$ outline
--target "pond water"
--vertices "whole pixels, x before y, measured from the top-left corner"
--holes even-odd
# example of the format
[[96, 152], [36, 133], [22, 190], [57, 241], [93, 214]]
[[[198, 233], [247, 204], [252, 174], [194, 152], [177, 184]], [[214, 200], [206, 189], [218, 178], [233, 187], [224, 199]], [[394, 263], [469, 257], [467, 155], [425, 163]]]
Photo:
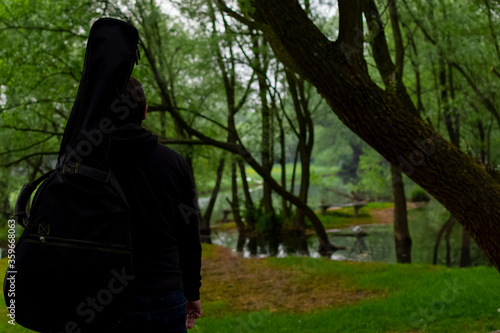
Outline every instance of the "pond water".
[[[316, 234], [301, 237], [281, 236], [270, 235], [252, 239], [243, 239], [237, 231], [221, 231], [213, 230], [211, 240], [213, 244], [229, 247], [236, 253], [244, 257], [259, 257], [274, 256], [279, 257], [303, 255], [314, 257], [320, 257], [318, 250], [319, 242]], [[391, 263], [396, 263], [396, 257], [392, 225], [368, 225], [360, 227], [368, 234], [364, 237], [356, 237], [352, 227], [327, 232], [331, 243], [337, 246], [343, 246], [347, 248], [336, 252], [329, 258], [336, 260], [372, 261]], [[427, 205], [421, 208], [409, 210], [409, 226], [413, 243], [412, 248], [412, 263], [421, 263], [432, 264], [434, 247], [438, 230], [450, 214], [434, 200]], [[450, 257], [451, 266], [459, 266], [461, 251], [462, 227], [456, 223], [450, 236]], [[486, 257], [472, 240], [471, 249], [471, 260], [473, 265], [491, 265]], [[445, 239], [440, 244], [438, 255], [438, 264], [446, 265]], [[339, 234], [350, 234], [354, 236], [339, 236]]]
[[[325, 186], [315, 185], [310, 185], [308, 193], [308, 205], [314, 209], [319, 209], [320, 203], [325, 202], [335, 204], [348, 203], [350, 200], [334, 192], [325, 190]], [[215, 204], [211, 220], [212, 223], [223, 218], [223, 211], [231, 209], [227, 200], [232, 200], [232, 195], [231, 191], [221, 191], [218, 195]], [[257, 185], [250, 189], [250, 193], [255, 204], [262, 198], [262, 185]], [[210, 200], [210, 196], [200, 196], [199, 201], [199, 205], [202, 212], [206, 209]], [[281, 197], [277, 194], [273, 192], [272, 197], [274, 207], [279, 210], [281, 206]], [[297, 185], [294, 188], [294, 193], [298, 195], [300, 187], [301, 186]], [[239, 193], [240, 200], [243, 200], [243, 193]], [[244, 204], [241, 201], [240, 204]]]

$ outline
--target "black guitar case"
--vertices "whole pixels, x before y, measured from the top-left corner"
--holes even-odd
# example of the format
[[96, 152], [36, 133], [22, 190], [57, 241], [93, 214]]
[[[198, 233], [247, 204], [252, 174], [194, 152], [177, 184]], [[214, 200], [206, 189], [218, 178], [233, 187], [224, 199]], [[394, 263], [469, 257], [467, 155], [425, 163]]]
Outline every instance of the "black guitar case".
[[[63, 137], [56, 168], [35, 181], [24, 186], [16, 204], [14, 217], [25, 229], [15, 248], [9, 250], [10, 259], [4, 282], [5, 301], [11, 315], [17, 323], [31, 330], [43, 332], [108, 332], [117, 324], [126, 312], [133, 287], [134, 277], [129, 219], [129, 208], [125, 197], [108, 165], [108, 149], [113, 129], [120, 126], [128, 105], [123, 101], [123, 94], [135, 62], [139, 59], [138, 44], [138, 32], [134, 26], [119, 20], [104, 18], [96, 21], [90, 31], [80, 86]], [[27, 209], [32, 193], [36, 190], [29, 214]]]

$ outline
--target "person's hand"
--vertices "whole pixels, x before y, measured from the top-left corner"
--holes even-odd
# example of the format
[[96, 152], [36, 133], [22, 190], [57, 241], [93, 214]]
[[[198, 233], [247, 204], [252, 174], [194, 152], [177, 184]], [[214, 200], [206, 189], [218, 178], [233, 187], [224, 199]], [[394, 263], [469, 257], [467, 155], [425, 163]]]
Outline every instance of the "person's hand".
[[186, 306], [186, 329], [190, 329], [193, 328], [196, 319], [202, 317], [201, 302], [202, 301], [198, 300], [196, 301], [187, 301]]

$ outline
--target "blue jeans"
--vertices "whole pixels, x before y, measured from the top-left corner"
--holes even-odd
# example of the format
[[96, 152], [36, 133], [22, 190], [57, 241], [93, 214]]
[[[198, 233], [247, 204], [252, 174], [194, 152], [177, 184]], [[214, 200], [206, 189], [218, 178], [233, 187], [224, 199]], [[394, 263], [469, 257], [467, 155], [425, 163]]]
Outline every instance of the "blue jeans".
[[167, 291], [160, 293], [148, 293], [141, 291], [136, 291], [132, 297], [131, 308], [127, 314], [119, 324], [112, 332], [115, 333], [154, 333], [158, 332], [165, 333], [186, 333], [185, 323], [186, 315], [186, 299], [182, 291]]

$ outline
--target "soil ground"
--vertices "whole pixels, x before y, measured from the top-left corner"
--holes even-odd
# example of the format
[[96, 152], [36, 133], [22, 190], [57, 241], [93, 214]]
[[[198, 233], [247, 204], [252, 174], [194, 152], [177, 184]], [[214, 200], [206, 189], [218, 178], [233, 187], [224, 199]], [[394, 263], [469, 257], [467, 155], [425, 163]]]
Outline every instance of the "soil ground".
[[208, 258], [204, 258], [202, 266], [203, 285], [202, 289], [203, 293], [202, 298], [207, 301], [227, 301], [228, 307], [232, 310], [259, 310], [264, 308], [272, 311], [285, 310], [295, 312], [300, 312], [341, 306], [354, 303], [360, 300], [364, 299], [384, 296], [383, 292], [361, 290], [354, 287], [347, 282], [344, 276], [339, 276], [332, 279], [331, 275], [308, 274], [307, 266], [299, 270], [288, 268], [276, 268], [268, 266], [265, 259], [253, 258], [242, 258], [233, 254], [229, 248], [217, 247], [215, 255]]
[[[346, 280], [345, 276], [340, 275], [332, 279], [331, 275], [313, 275], [307, 273], [307, 268], [296, 270], [289, 268], [275, 268], [268, 265], [265, 258], [243, 258], [233, 253], [231, 249], [222, 247], [216, 247], [213, 255], [203, 259], [202, 271], [203, 281], [203, 299], [209, 301], [218, 301], [227, 302], [227, 306], [232, 310], [248, 310], [252, 311], [266, 308], [272, 311], [285, 310], [295, 312], [309, 311], [313, 309], [318, 309], [336, 307], [352, 304], [360, 300], [385, 296], [383, 292], [371, 290], [361, 290], [354, 287]], [[380, 209], [371, 209], [370, 214], [377, 224], [393, 224], [393, 207]], [[407, 203], [407, 208], [412, 209], [420, 207], [426, 203]]]

